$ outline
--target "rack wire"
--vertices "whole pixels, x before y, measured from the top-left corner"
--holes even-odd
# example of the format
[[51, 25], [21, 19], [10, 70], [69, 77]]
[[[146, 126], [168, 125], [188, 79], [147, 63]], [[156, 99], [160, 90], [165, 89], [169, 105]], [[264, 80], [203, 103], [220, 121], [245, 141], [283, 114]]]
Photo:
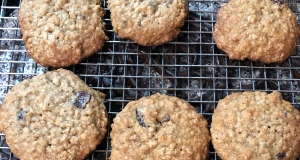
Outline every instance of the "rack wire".
[[[285, 100], [290, 101], [295, 108], [300, 109], [300, 46], [298, 45], [295, 54], [285, 62], [280, 64], [266, 64], [250, 61], [233, 61], [228, 59], [226, 55], [216, 47], [212, 37], [212, 33], [218, 9], [227, 1], [219, 0], [189, 0], [189, 15], [177, 39], [159, 47], [144, 47], [126, 39], [120, 39], [112, 30], [107, 2], [103, 0], [102, 4], [107, 12], [105, 19], [107, 29], [106, 33], [109, 38], [102, 50], [77, 65], [67, 68], [75, 73], [91, 87], [102, 92], [107, 95], [105, 103], [108, 112], [110, 125], [117, 113], [121, 111], [126, 105], [130, 101], [159, 92], [175, 96], [184, 99], [194, 106], [207, 120], [210, 124], [213, 111], [217, 104], [218, 100], [233, 92], [249, 90], [261, 90], [269, 92], [279, 89]], [[11, 4], [10, 1], [4, 0], [1, 5], [0, 19], [0, 104], [11, 87], [25, 79], [35, 75], [44, 73], [54, 68], [45, 68], [35, 63], [27, 54], [22, 40], [17, 18], [20, 0], [15, 4]], [[111, 149], [109, 136], [111, 129], [109, 124], [107, 136], [91, 155], [85, 159], [89, 160], [108, 159]], [[0, 132], [0, 160], [15, 160], [18, 158], [12, 154], [5, 141], [5, 135]], [[289, 5], [295, 14], [300, 17], [300, 0], [288, 0]], [[208, 160], [216, 160], [220, 159], [216, 154], [211, 144]]]

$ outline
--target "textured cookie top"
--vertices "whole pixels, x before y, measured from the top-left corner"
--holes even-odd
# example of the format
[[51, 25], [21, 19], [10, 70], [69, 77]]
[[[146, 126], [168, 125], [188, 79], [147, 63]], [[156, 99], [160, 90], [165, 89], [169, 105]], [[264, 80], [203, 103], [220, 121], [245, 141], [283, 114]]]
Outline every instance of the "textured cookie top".
[[18, 18], [25, 45], [29, 55], [38, 63], [39, 63], [43, 66], [64, 67], [79, 63], [83, 59], [93, 54], [100, 49], [101, 49], [104, 43], [107, 38], [104, 32], [104, 25], [106, 24], [102, 21], [105, 11], [101, 8], [99, 0], [90, 0], [86, 1], [78, 0], [23, 0], [20, 9]]
[[113, 27], [114, 32], [118, 34], [120, 38], [129, 38], [141, 45], [148, 46], [156, 46], [170, 41], [176, 38], [180, 31], [180, 29], [183, 25], [188, 13], [188, 2], [184, 0], [124, 0], [108, 0], [108, 6], [111, 12], [111, 19]]
[[211, 132], [213, 145], [218, 155], [224, 160], [231, 160], [235, 159], [242, 160], [294, 160], [300, 155], [300, 115], [299, 111], [292, 107], [290, 103], [283, 100], [279, 92], [274, 92], [270, 94], [256, 91], [258, 92], [241, 92], [232, 94], [219, 101], [212, 117]]
[[81, 160], [96, 148], [106, 133], [107, 119], [107, 115], [103, 101], [105, 95], [90, 88], [78, 77], [70, 71], [60, 69], [25, 80], [12, 88], [7, 95], [0, 110], [0, 130], [6, 134], [6, 141], [13, 153], [21, 159], [27, 160], [31, 159], [33, 160], [46, 159], [50, 160], [59, 159], [64, 159]]
[[149, 160], [152, 159], [183, 159], [187, 160], [190, 159], [205, 160], [208, 153], [208, 144], [210, 140], [210, 135], [207, 126], [207, 122], [201, 115], [196, 112], [195, 108], [185, 101], [176, 97], [158, 94], [156, 94], [149, 97], [144, 97], [136, 101], [129, 102], [121, 112], [117, 114], [112, 125], [111, 140], [112, 147], [111, 160], [128, 159], [134, 160], [139, 159]]
[[261, 61], [265, 63], [280, 62], [284, 61], [294, 53], [298, 41], [299, 33], [299, 27], [296, 19], [296, 15], [290, 10], [287, 3], [281, 4], [276, 3], [270, 0], [230, 0], [228, 4], [224, 4], [219, 11], [217, 15], [217, 21], [215, 25], [213, 36], [218, 47], [227, 53], [230, 59], [243, 60], [247, 58], [256, 61]]

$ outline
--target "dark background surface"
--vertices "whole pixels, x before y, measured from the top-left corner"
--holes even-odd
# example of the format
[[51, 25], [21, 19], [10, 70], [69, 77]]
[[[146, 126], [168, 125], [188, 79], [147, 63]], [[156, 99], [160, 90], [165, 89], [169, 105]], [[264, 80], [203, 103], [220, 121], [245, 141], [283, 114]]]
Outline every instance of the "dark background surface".
[[[6, 0], [6, 5], [7, 6], [19, 6], [19, 4], [20, 0]], [[7, 16], [14, 10], [10, 9], [7, 9], [5, 15], [6, 16]], [[2, 8], [3, 3], [2, 5], [2, 3], [5, 2], [5, 0], [1, 0], [1, 3], [0, 2]]]

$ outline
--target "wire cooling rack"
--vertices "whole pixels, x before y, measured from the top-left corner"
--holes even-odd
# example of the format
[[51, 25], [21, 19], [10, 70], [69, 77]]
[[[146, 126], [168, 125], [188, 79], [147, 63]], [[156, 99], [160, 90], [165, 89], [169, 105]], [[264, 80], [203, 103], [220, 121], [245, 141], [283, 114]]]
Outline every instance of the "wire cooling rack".
[[[300, 46], [298, 45], [295, 54], [285, 62], [280, 64], [266, 64], [250, 61], [230, 61], [225, 54], [216, 47], [212, 37], [212, 33], [218, 9], [227, 1], [209, 0], [189, 0], [189, 15], [177, 39], [162, 46], [156, 47], [144, 47], [126, 39], [120, 39], [112, 30], [107, 2], [103, 0], [102, 4], [107, 12], [105, 19], [107, 29], [106, 33], [109, 38], [102, 50], [79, 64], [68, 68], [75, 73], [91, 87], [107, 94], [105, 103], [108, 112], [110, 125], [117, 113], [121, 111], [128, 102], [159, 92], [179, 97], [191, 103], [211, 124], [211, 117], [218, 100], [233, 92], [249, 90], [261, 90], [269, 92], [279, 90], [285, 99], [291, 102], [294, 107], [300, 110]], [[3, 0], [0, 14], [0, 36], [1, 40], [0, 47], [0, 104], [4, 98], [7, 92], [11, 87], [25, 79], [35, 75], [44, 73], [54, 68], [44, 68], [34, 62], [27, 54], [22, 40], [17, 18], [20, 0], [13, 2], [9, 0]], [[107, 134], [100, 145], [87, 159], [91, 160], [108, 159], [111, 150], [109, 133], [111, 129], [109, 125]], [[17, 160], [5, 142], [5, 135], [0, 132], [0, 160]], [[300, 18], [300, 0], [291, 0], [287, 2], [295, 14]], [[219, 159], [211, 145], [208, 160], [215, 160]]]

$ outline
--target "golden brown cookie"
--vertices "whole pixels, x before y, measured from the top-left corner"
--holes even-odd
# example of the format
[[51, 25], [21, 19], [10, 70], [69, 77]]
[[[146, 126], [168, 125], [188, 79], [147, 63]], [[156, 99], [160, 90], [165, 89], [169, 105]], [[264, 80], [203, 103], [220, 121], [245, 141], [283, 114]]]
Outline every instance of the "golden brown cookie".
[[212, 117], [211, 131], [212, 141], [214, 147], [218, 155], [224, 160], [294, 160], [300, 155], [300, 112], [296, 109], [288, 102], [282, 99], [281, 94], [276, 91], [270, 94], [263, 92], [250, 92], [242, 92], [234, 93], [219, 101]]
[[11, 150], [16, 156], [22, 160], [63, 160], [68, 159], [77, 160], [81, 160], [94, 150], [106, 134], [106, 127], [108, 122], [106, 109], [103, 102], [105, 95], [90, 88], [78, 77], [70, 71], [62, 69], [49, 72], [43, 75], [39, 75], [21, 82], [13, 87], [8, 93], [0, 109], [0, 130], [4, 132], [6, 136], [6, 141]]
[[180, 31], [180, 29], [183, 25], [186, 18], [188, 14], [188, 4], [187, 0], [125, 0], [108, 0], [108, 6], [110, 10], [111, 14], [111, 19], [114, 32], [116, 32], [120, 38], [128, 38], [136, 42], [141, 45], [148, 46], [156, 46], [161, 45], [172, 40], [176, 38]]
[[260, 61], [265, 63], [282, 62], [284, 61], [294, 53], [298, 42], [298, 38], [300, 33], [299, 26], [297, 22], [296, 16], [289, 8], [287, 3], [283, 3], [279, 0], [275, 2], [271, 0], [230, 0], [229, 3], [223, 5], [217, 15], [217, 21], [214, 28], [213, 36], [217, 47], [226, 52], [229, 58], [235, 60], [245, 60], [246, 58], [255, 61]]
[[77, 0], [23, 0], [20, 9], [18, 19], [26, 49], [31, 58], [43, 66], [61, 67], [65, 67], [79, 63], [83, 59], [88, 57], [101, 49], [107, 39], [107, 38], [104, 32], [105, 23], [103, 21], [103, 17], [105, 13], [101, 5], [99, 0], [91, 0], [87, 1]]
[[210, 135], [207, 126], [207, 122], [190, 104], [183, 100], [176, 97], [164, 95], [158, 93], [149, 97], [144, 97], [136, 101], [129, 102], [121, 112], [117, 114], [112, 125], [111, 138], [112, 152], [110, 158], [111, 160], [128, 159], [133, 160], [142, 159], [146, 160], [155, 159], [162, 159], [169, 160], [173, 159], [196, 160], [205, 160], [208, 153], [208, 144], [210, 140]]

